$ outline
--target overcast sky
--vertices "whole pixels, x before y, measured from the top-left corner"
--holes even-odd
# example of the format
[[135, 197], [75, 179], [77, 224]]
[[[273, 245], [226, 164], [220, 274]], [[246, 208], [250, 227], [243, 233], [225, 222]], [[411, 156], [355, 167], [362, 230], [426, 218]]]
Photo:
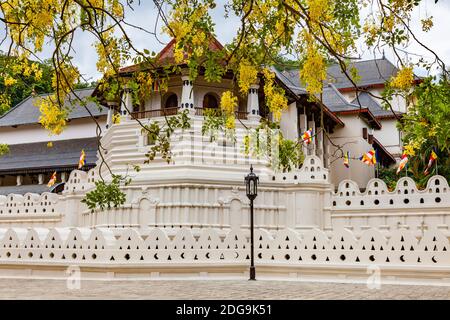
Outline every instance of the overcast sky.
[[[423, 43], [431, 48], [448, 64], [450, 64], [450, 0], [439, 0], [437, 4], [434, 4], [434, 0], [425, 0], [415, 12], [413, 17], [416, 22], [411, 26]], [[74, 55], [74, 61], [84, 76], [91, 80], [95, 80], [101, 77], [96, 68], [96, 54], [92, 46], [94, 39], [90, 34], [80, 32], [77, 36], [74, 46], [76, 52]], [[135, 10], [126, 9], [126, 20], [129, 22], [153, 31], [156, 20], [156, 9], [152, 1], [148, 0], [141, 0], [141, 6], [135, 6]], [[235, 17], [224, 18], [224, 11], [216, 9], [213, 13], [213, 18], [216, 25], [216, 34], [219, 41], [225, 44], [231, 41], [239, 25], [239, 19]], [[128, 34], [137, 48], [142, 49], [146, 48], [152, 51], [159, 52], [164, 46], [152, 35], [145, 32], [130, 28], [127, 28]], [[431, 59], [432, 54], [428, 52], [415, 43], [411, 43], [406, 50], [411, 53], [407, 56], [415, 62], [418, 58], [417, 53]], [[426, 16], [433, 16], [434, 22], [434, 27], [427, 33], [422, 32], [418, 17], [423, 18]], [[361, 44], [359, 47], [359, 52], [363, 59], [370, 59], [374, 57], [374, 53], [369, 51]], [[166, 43], [170, 40], [166, 36], [161, 34], [160, 24], [157, 33], [160, 41]], [[48, 58], [51, 53], [51, 47], [47, 45], [47, 49], [39, 56], [43, 58]], [[394, 57], [392, 52], [386, 50], [385, 54], [387, 58], [395, 62]], [[424, 75], [423, 70], [416, 70], [417, 74]], [[375, 57], [381, 57], [382, 53], [378, 52]], [[218, 0], [217, 3], [222, 3]]]

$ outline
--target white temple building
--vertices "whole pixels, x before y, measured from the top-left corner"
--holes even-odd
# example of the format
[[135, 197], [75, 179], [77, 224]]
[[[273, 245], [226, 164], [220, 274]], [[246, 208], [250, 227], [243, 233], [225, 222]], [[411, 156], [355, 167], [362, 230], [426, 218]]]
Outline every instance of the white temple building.
[[[278, 278], [340, 281], [344, 280], [365, 281], [368, 269], [383, 267], [382, 276], [392, 283], [398, 280], [421, 283], [448, 284], [450, 260], [450, 187], [443, 176], [431, 176], [425, 189], [419, 190], [411, 178], [402, 177], [391, 192], [382, 180], [375, 178], [375, 169], [353, 158], [347, 169], [335, 148], [338, 143], [355, 158], [373, 148], [378, 151], [380, 165], [394, 165], [401, 146], [395, 121], [372, 96], [360, 93], [359, 105], [348, 88], [338, 79], [327, 84], [320, 101], [312, 102], [298, 81], [298, 71], [276, 71], [276, 81], [286, 92], [290, 107], [282, 114], [280, 129], [286, 138], [296, 139], [310, 127], [315, 133], [312, 144], [299, 146], [306, 155], [302, 165], [287, 172], [279, 171], [267, 157], [245, 152], [244, 136], [259, 126], [261, 117], [271, 117], [265, 105], [263, 87], [260, 82], [253, 84], [246, 96], [239, 96], [239, 107], [235, 110], [236, 126], [234, 140], [222, 133], [213, 141], [202, 133], [205, 108], [219, 108], [220, 95], [231, 87], [232, 74], [225, 74], [222, 82], [213, 84], [204, 80], [202, 72], [195, 80], [190, 80], [185, 66], [181, 66], [181, 73], [171, 75], [167, 92], [154, 91], [144, 102], [134, 104], [130, 90], [123, 88], [120, 101], [107, 101], [99, 88], [83, 90], [79, 94], [97, 97], [101, 104], [101, 111], [94, 105], [73, 110], [67, 130], [62, 135], [50, 138], [40, 126], [38, 110], [28, 98], [0, 118], [1, 141], [10, 145], [11, 153], [0, 158], [0, 275], [13, 276], [63, 277], [67, 266], [78, 265], [86, 277], [151, 279], [177, 276], [245, 279], [248, 269], [250, 215], [244, 180], [252, 165], [260, 180], [254, 206], [255, 228], [255, 257], [259, 277]], [[142, 126], [157, 122], [165, 124], [167, 119], [183, 112], [188, 113], [190, 128], [177, 128], [170, 137], [172, 156], [169, 163], [158, 154], [149, 163], [147, 154], [154, 143]], [[113, 174], [131, 178], [131, 183], [120, 186], [126, 197], [124, 205], [107, 209], [89, 209], [82, 201], [101, 179], [110, 182]], [[380, 79], [391, 74], [373, 75], [368, 66], [381, 63], [395, 72], [387, 60], [355, 63], [362, 68], [364, 88], [379, 88]], [[173, 41], [157, 55], [162, 65], [173, 58]], [[56, 170], [63, 190], [49, 189], [46, 185], [49, 175]], [[87, 158], [83, 170], [76, 170], [81, 149], [86, 150]], [[121, 76], [126, 77], [140, 66], [132, 66], [121, 69]], [[210, 45], [211, 50], [221, 50], [222, 46], [214, 38]], [[399, 101], [396, 111], [400, 115], [405, 110]], [[113, 121], [113, 114], [119, 115], [120, 121]], [[93, 112], [96, 122], [89, 118], [89, 112]]]

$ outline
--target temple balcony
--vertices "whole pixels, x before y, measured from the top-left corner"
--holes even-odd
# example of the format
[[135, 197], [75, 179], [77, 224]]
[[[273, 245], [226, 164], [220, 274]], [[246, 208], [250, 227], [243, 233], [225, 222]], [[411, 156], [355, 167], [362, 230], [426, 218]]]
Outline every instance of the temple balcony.
[[[163, 117], [176, 115], [181, 111], [178, 111], [182, 108], [162, 108], [164, 109], [149, 110], [132, 112], [130, 116], [134, 119], [145, 119]], [[248, 111], [235, 111], [235, 115], [236, 119], [243, 120], [247, 120]], [[213, 108], [207, 108], [195, 107], [195, 116], [204, 116], [204, 110], [220, 110]]]

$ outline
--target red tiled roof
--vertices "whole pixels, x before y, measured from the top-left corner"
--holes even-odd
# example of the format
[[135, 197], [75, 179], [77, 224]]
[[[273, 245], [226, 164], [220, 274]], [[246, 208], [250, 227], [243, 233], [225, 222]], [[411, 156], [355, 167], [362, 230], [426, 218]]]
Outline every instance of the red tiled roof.
[[[158, 54], [155, 59], [155, 66], [161, 67], [167, 65], [175, 64], [174, 54], [174, 50], [176, 42], [175, 38], [173, 38]], [[211, 51], [220, 51], [224, 49], [223, 45], [212, 35], [209, 38], [209, 44], [208, 46]], [[125, 73], [137, 71], [143, 64], [137, 64], [121, 68], [118, 73]]]

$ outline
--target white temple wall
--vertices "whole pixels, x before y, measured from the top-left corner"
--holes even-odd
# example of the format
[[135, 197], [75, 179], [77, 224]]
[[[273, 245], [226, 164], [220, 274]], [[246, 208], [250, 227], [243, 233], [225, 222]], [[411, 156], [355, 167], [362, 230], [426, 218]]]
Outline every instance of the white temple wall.
[[332, 221], [333, 227], [344, 227], [352, 230], [357, 234], [369, 228], [377, 228], [383, 232], [389, 233], [400, 228], [406, 228], [418, 237], [427, 229], [434, 228], [442, 231], [445, 235], [450, 236], [450, 190], [447, 182], [443, 176], [434, 176], [429, 179], [427, 187], [422, 190], [417, 189], [415, 183], [411, 178], [403, 177], [398, 182], [395, 190], [389, 191], [385, 183], [379, 179], [372, 179], [368, 184], [365, 192], [361, 193], [357, 184], [350, 180], [345, 180], [340, 183], [338, 190], [332, 197]]
[[375, 138], [379, 140], [381, 144], [385, 147], [387, 151], [395, 157], [400, 158], [402, 151], [402, 147], [400, 131], [396, 128], [397, 120], [395, 119], [380, 119], [382, 126], [382, 130], [374, 130], [373, 134]]
[[[42, 142], [67, 140], [97, 137], [96, 128], [96, 124], [92, 119], [89, 118], [85, 119], [74, 119], [70, 121], [64, 131], [59, 135], [55, 135], [49, 136], [49, 132], [43, 128], [40, 124], [27, 125], [19, 126], [18, 128], [6, 127], [0, 127], [0, 134], [2, 143], [5, 143], [11, 145], [18, 144]], [[97, 120], [101, 126], [103, 134], [105, 132], [106, 120], [106, 116], [102, 116]]]
[[[82, 278], [122, 279], [132, 277], [136, 279], [212, 278], [247, 279], [250, 247], [248, 233], [236, 229], [223, 233], [210, 227], [196, 234], [189, 229], [183, 228], [172, 234], [165, 229], [154, 228], [146, 235], [129, 228], [122, 229], [117, 236], [112, 229], [62, 228], [11, 228], [0, 230], [0, 276], [5, 277], [34, 277], [67, 279], [67, 267], [77, 266]], [[255, 261], [258, 279], [278, 279], [367, 283], [371, 271], [378, 271], [378, 284], [396, 283], [415, 284], [449, 285], [450, 248], [448, 239], [438, 230], [427, 230], [420, 238], [405, 229], [396, 230], [389, 238], [376, 229], [368, 229], [358, 236], [346, 229], [340, 229], [327, 234], [320, 230], [313, 229], [301, 234], [291, 229], [283, 229], [271, 234], [263, 229], [255, 229]]]
[[[390, 102], [393, 110], [399, 112], [406, 112], [407, 106], [405, 98], [399, 95], [395, 95]], [[376, 97], [381, 97], [383, 92], [384, 88], [370, 88], [368, 91], [375, 95], [374, 99], [381, 105], [383, 104], [383, 100]], [[344, 91], [346, 92], [341, 92], [348, 102], [352, 102], [356, 97], [356, 92], [354, 91]]]
[[[299, 132], [297, 122], [297, 107], [296, 102], [294, 102], [289, 105], [287, 110], [282, 111], [282, 114], [280, 122], [280, 128], [283, 134], [284, 138], [288, 139], [295, 140], [299, 137]], [[304, 133], [300, 133], [300, 135], [302, 134]]]
[[[362, 137], [362, 129], [368, 127], [366, 123], [356, 115], [340, 115], [341, 118], [345, 124], [345, 127], [336, 129], [330, 136], [334, 144], [342, 146], [342, 150], [345, 152], [349, 151], [350, 155], [350, 158], [358, 158], [363, 154], [369, 151], [373, 147]], [[342, 152], [332, 145], [330, 147], [330, 161], [331, 183], [336, 187], [342, 180], [349, 179], [354, 180], [362, 188], [366, 186], [367, 182], [375, 176], [375, 171], [374, 166], [369, 166], [356, 159], [350, 159], [350, 167], [348, 170], [343, 164]]]

